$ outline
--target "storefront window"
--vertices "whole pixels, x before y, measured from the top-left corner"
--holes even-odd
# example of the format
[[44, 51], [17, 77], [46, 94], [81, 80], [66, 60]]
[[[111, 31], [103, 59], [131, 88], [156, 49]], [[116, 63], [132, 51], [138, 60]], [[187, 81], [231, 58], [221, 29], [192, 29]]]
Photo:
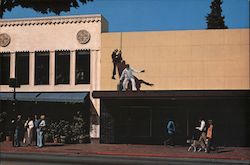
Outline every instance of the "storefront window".
[[146, 137], [151, 136], [151, 116], [150, 109], [144, 109], [146, 110], [139, 108], [132, 108], [131, 106], [131, 109], [121, 109], [119, 112], [118, 116], [116, 116], [118, 121], [120, 121], [121, 122], [117, 123], [117, 129], [116, 127], [117, 134], [118, 134], [123, 137]]
[[56, 74], [55, 81], [56, 84], [69, 84], [70, 76], [70, 51], [56, 51], [55, 56], [55, 74]]
[[89, 84], [90, 82], [90, 51], [85, 50], [83, 51], [76, 51], [76, 72], [75, 76], [77, 77], [75, 77], [76, 83], [74, 84]]
[[38, 85], [49, 84], [49, 52], [35, 52], [35, 85]]
[[15, 73], [17, 80], [18, 83], [22, 85], [23, 84], [29, 84], [29, 52], [17, 52], [16, 54], [16, 58]]
[[9, 84], [10, 72], [10, 53], [0, 53], [0, 85], [7, 85]]

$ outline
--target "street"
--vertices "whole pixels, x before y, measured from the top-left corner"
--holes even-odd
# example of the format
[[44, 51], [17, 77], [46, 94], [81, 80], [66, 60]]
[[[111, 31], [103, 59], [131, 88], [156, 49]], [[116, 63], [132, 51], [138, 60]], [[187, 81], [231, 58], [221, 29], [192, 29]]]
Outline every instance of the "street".
[[245, 165], [250, 163], [250, 161], [234, 160], [212, 159], [201, 159], [179, 158], [170, 158], [148, 157], [144, 157], [122, 156], [92, 155], [82, 156], [78, 156], [56, 155], [51, 155], [32, 153], [27, 154], [5, 153], [1, 153], [1, 165], [33, 165], [35, 161], [37, 165], [70, 165], [74, 164], [75, 165], [79, 164], [84, 165], [189, 165], [200, 164], [207, 165], [211, 164], [226, 165], [234, 164], [241, 165]]

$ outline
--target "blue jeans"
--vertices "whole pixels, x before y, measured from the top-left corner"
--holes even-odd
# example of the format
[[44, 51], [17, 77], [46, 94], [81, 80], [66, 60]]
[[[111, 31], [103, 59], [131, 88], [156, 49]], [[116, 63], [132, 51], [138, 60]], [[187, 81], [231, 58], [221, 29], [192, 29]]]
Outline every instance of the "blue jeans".
[[16, 128], [14, 133], [13, 146], [15, 147], [19, 147], [20, 145], [20, 130], [17, 128]]
[[39, 129], [37, 129], [37, 145], [38, 147], [42, 147], [44, 145], [43, 140], [44, 136], [43, 131], [42, 131]]

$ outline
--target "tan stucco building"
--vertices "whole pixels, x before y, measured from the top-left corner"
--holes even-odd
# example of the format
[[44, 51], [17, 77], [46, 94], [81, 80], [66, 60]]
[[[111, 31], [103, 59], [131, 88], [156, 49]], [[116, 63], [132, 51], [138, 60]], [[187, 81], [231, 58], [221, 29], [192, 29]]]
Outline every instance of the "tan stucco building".
[[[193, 91], [188, 96], [192, 98], [196, 91], [242, 91], [245, 93], [249, 93], [250, 87], [250, 70], [249, 66], [250, 62], [249, 51], [249, 29], [202, 30], [166, 31], [136, 32], [122, 32], [112, 33], [108, 32], [108, 22], [100, 15], [82, 15], [76, 16], [1, 20], [0, 24], [1, 45], [0, 50], [1, 56], [5, 56], [9, 64], [7, 67], [9, 74], [5, 75], [5, 82], [1, 81], [0, 90], [2, 96], [1, 100], [7, 100], [4, 95], [13, 91], [7, 82], [8, 75], [11, 79], [17, 76], [16, 55], [26, 53], [28, 61], [28, 80], [21, 87], [16, 89], [16, 93], [37, 93], [39, 98], [40, 94], [47, 93], [80, 93], [85, 92], [89, 93], [91, 104], [91, 114], [96, 117], [97, 122], [91, 123], [92, 128], [91, 137], [99, 137], [99, 118], [103, 107], [100, 102], [99, 98], [105, 97], [112, 98], [111, 96], [100, 96], [92, 97], [93, 91], [117, 91], [117, 85], [119, 81], [118, 73], [115, 80], [111, 78], [112, 76], [113, 65], [111, 55], [114, 49], [121, 49], [123, 60], [134, 68], [139, 69], [145, 69], [145, 73], [139, 73], [135, 76], [144, 83], [140, 83], [140, 91], [147, 91]], [[43, 56], [43, 51], [48, 58], [47, 60], [48, 76], [47, 81], [41, 83], [39, 80], [37, 63], [36, 58], [40, 52]], [[85, 63], [79, 63], [79, 59], [88, 55], [87, 68], [81, 68]], [[78, 81], [78, 73], [86, 75], [85, 71], [89, 73], [87, 80]], [[57, 62], [61, 55], [67, 55], [66, 62]], [[153, 94], [149, 96], [142, 94], [137, 97], [144, 96], [149, 100], [153, 97], [158, 98]], [[191, 134], [187, 124], [181, 128], [185, 128], [188, 136]], [[60, 72], [67, 76], [67, 80], [60, 79]], [[60, 65], [65, 66], [68, 70], [57, 68]], [[150, 125], [150, 136], [154, 136], [152, 128]], [[241, 114], [245, 114], [245, 103], [242, 107], [243, 111]], [[150, 105], [150, 115], [155, 109]], [[121, 100], [130, 96], [125, 94]], [[243, 99], [250, 99], [248, 94]], [[202, 104], [194, 108], [196, 109], [201, 108]], [[1, 60], [1, 67], [5, 64]], [[81, 73], [77, 69], [84, 69]], [[219, 107], [224, 107], [223, 102]], [[232, 107], [231, 111], [236, 110]], [[171, 97], [172, 101], [176, 99]], [[211, 112], [207, 109], [207, 113]], [[152, 115], [150, 121], [151, 124]]]
[[[46, 92], [91, 92], [94, 90], [100, 90], [100, 83], [101, 33], [108, 31], [108, 22], [100, 15], [82, 15], [78, 16], [56, 17], [39, 18], [19, 19], [1, 20], [0, 23], [1, 45], [0, 53], [4, 56], [9, 56], [9, 73], [5, 77], [13, 78], [17, 76], [15, 72], [17, 72], [16, 61], [17, 53], [28, 53], [28, 79], [26, 83], [21, 85], [21, 87], [16, 89], [16, 92], [35, 92], [39, 93]], [[48, 56], [48, 82], [40, 84], [35, 82], [36, 80], [36, 55], [40, 52], [45, 52]], [[66, 82], [57, 83], [56, 52], [66, 52], [70, 61], [68, 64], [68, 81]], [[86, 51], [89, 62], [87, 70], [89, 73], [87, 80], [83, 83], [76, 83], [77, 67], [76, 69], [77, 62], [77, 51]], [[8, 83], [2, 82], [0, 86], [0, 92], [12, 92], [13, 88], [9, 87]], [[90, 94], [91, 101], [97, 114], [99, 114], [99, 103], [97, 99], [93, 100]], [[65, 62], [61, 67], [66, 67]], [[92, 136], [99, 136], [98, 134]]]
[[[250, 82], [249, 29], [219, 29], [215, 30], [201, 30], [138, 32], [106, 33], [102, 33], [101, 58], [101, 91], [94, 92], [94, 98], [101, 98], [101, 114], [102, 118], [101, 143], [126, 143], [161, 144], [164, 139], [164, 133], [166, 121], [170, 118], [174, 119], [177, 125], [176, 142], [180, 144], [185, 144], [186, 139], [192, 138], [193, 130], [199, 118], [212, 119], [216, 127], [214, 133], [216, 138], [215, 140], [218, 145], [231, 146], [249, 146], [249, 133]], [[141, 73], [135, 74], [139, 82], [140, 92], [114, 92], [117, 88], [119, 81], [119, 74], [116, 75], [116, 80], [111, 79], [113, 64], [111, 58], [112, 51], [117, 48], [122, 50], [122, 58], [131, 66], [139, 70], [144, 68], [146, 73]], [[238, 133], [234, 134], [231, 130], [237, 130]], [[111, 121], [112, 124], [106, 124]], [[147, 84], [155, 84], [152, 86]], [[147, 83], [140, 83], [142, 81]]]
[[123, 53], [123, 59], [132, 66], [139, 69], [146, 69], [145, 73], [137, 74], [140, 78], [153, 83], [155, 85], [151, 87], [143, 85], [141, 90], [205, 90], [218, 89], [222, 90], [229, 89], [250, 89], [249, 72], [249, 29], [228, 29], [226, 30], [197, 30], [175, 31], [143, 32], [104, 33], [102, 35], [101, 58], [102, 62], [101, 67], [101, 90], [112, 90], [116, 89], [116, 82], [110, 78], [112, 67], [111, 53], [116, 48], [121, 48]]

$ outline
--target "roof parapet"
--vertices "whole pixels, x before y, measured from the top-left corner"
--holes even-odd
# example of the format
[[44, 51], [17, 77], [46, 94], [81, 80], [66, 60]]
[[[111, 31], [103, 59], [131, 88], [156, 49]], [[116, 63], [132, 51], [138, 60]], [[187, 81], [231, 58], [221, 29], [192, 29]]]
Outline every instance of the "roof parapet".
[[26, 26], [45, 25], [49, 25], [64, 24], [68, 24], [87, 23], [91, 23], [100, 22], [103, 17], [99, 14], [95, 14], [97, 15], [81, 15], [67, 16], [49, 17], [24, 18], [18, 19], [4, 19], [0, 20], [0, 27], [15, 26]]

